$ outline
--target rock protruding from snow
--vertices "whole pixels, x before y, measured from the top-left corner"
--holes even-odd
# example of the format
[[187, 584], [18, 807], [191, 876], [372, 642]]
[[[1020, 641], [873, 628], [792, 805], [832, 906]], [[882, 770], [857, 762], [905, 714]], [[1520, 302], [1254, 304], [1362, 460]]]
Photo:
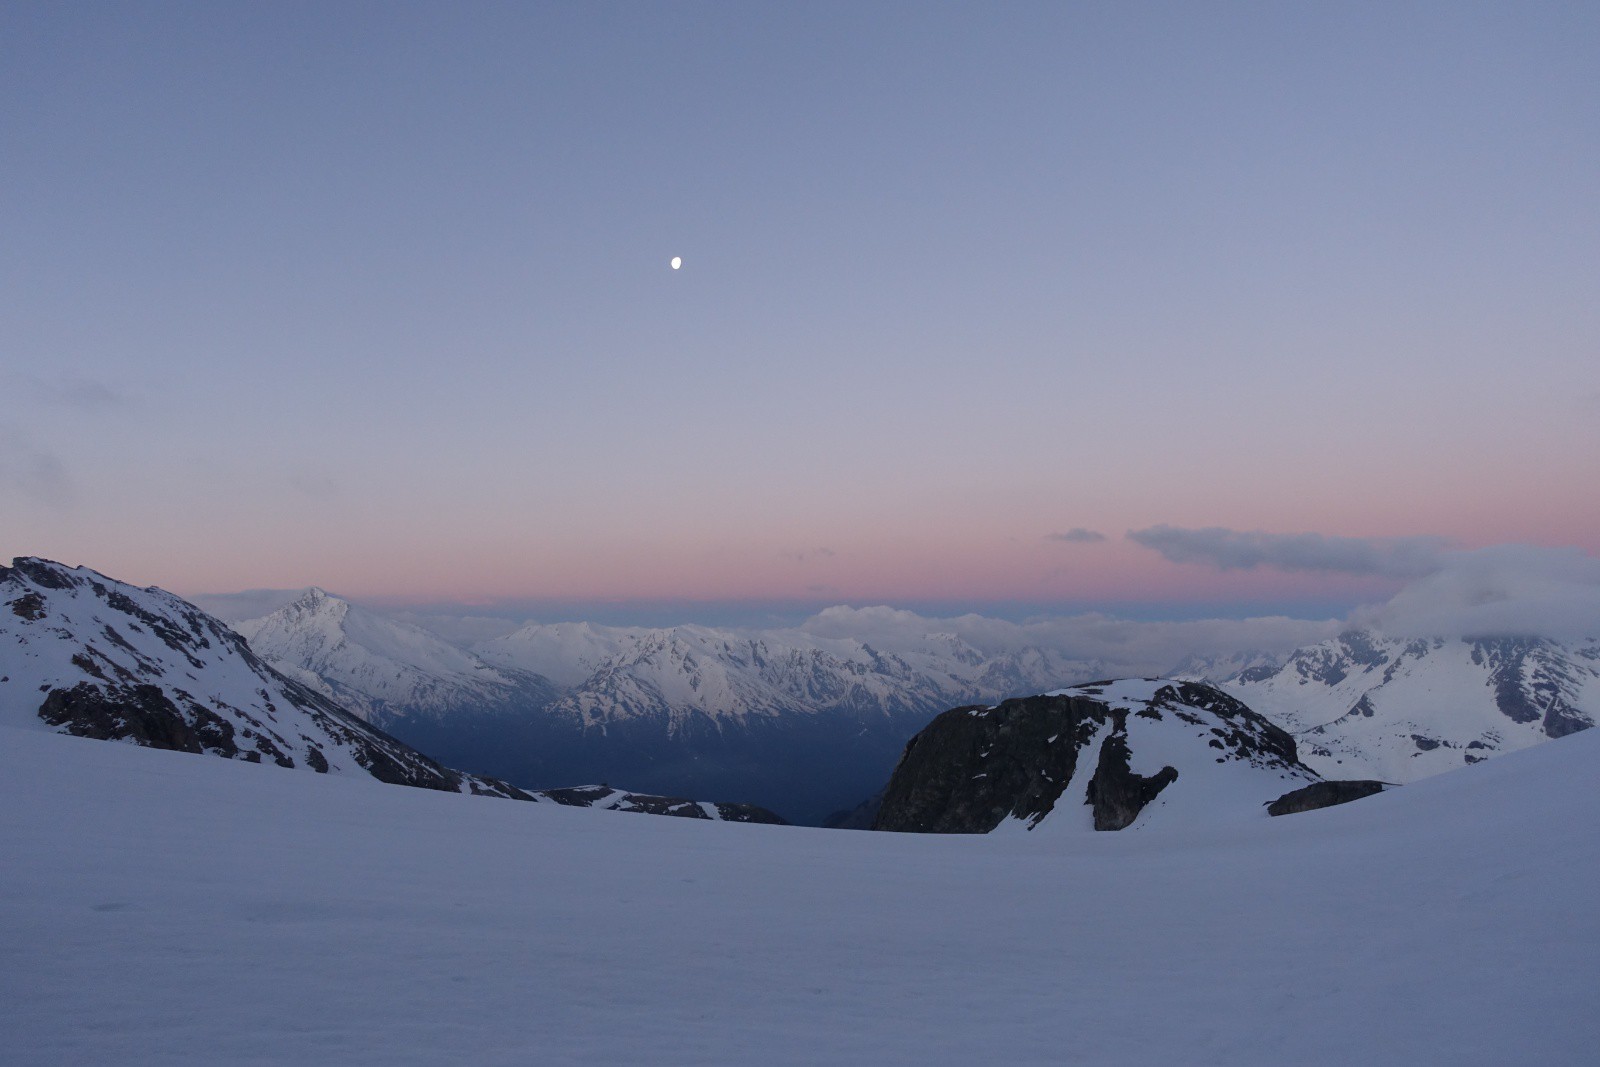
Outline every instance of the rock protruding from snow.
[[771, 811], [754, 804], [696, 801], [685, 798], [669, 797], [618, 790], [606, 785], [592, 785], [539, 791], [539, 796], [548, 798], [562, 805], [706, 820], [781, 825], [788, 825], [786, 821]]
[[1232, 697], [1205, 684], [1158, 679], [1131, 679], [1078, 686], [1039, 696], [1009, 700], [992, 707], [974, 706], [945, 712], [911, 740], [885, 792], [874, 830], [983, 834], [1008, 824], [1028, 829], [1117, 830], [1159, 819], [1164, 824], [1264, 817], [1264, 806], [1287, 790], [1318, 782], [1320, 776], [1300, 762], [1291, 736]]
[[452, 771], [365, 723], [320, 694], [276, 672], [253, 653], [240, 634], [163, 589], [130, 587], [84, 567], [72, 568], [37, 558], [20, 558], [0, 571], [0, 696], [0, 725], [56, 730], [81, 736], [369, 778], [394, 784], [531, 799], [503, 782]]
[[1382, 792], [1385, 787], [1383, 783], [1369, 780], [1342, 780], [1315, 783], [1289, 792], [1267, 805], [1268, 816], [1278, 816], [1309, 811], [1351, 802]]

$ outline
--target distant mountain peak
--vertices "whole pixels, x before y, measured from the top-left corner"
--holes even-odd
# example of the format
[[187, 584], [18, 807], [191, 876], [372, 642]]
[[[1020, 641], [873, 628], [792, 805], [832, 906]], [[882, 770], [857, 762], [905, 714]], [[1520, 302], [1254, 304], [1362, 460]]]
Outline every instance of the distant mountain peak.
[[556, 688], [546, 679], [527, 671], [495, 666], [421, 628], [362, 608], [319, 587], [310, 587], [292, 602], [265, 616], [235, 624], [254, 650], [277, 668], [313, 685], [365, 719], [393, 729], [400, 719], [416, 716], [431, 717], [468, 709], [475, 711], [528, 710], [549, 702]]

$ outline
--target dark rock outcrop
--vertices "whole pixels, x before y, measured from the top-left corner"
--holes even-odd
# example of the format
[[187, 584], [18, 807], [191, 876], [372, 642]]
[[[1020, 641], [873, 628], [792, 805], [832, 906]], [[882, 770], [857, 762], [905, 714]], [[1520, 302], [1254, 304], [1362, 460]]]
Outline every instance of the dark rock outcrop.
[[1345, 780], [1318, 782], [1289, 792], [1267, 805], [1268, 815], [1277, 816], [1309, 811], [1355, 801], [1383, 791], [1385, 787], [1383, 783], [1369, 780]]
[[1113, 713], [1120, 715], [1115, 730], [1102, 744], [1095, 774], [1087, 785], [1087, 800], [1093, 807], [1094, 828], [1101, 831], [1121, 830], [1132, 823], [1147, 804], [1178, 776], [1178, 770], [1167, 765], [1154, 776], [1141, 776], [1130, 772], [1125, 713]]
[[[1205, 684], [1148, 679], [1084, 684], [1053, 695], [1011, 699], [993, 707], [965, 707], [942, 713], [909, 743], [885, 791], [872, 828], [876, 830], [949, 833], [985, 833], [1012, 817], [1034, 827], [1063, 802], [1089, 804], [1096, 830], [1123, 830], [1182, 773], [1179, 767], [1163, 766], [1154, 774], [1140, 775], [1130, 768], [1139, 754], [1136, 737], [1163, 738], [1157, 749], [1188, 752], [1195, 766], [1223, 763], [1245, 764], [1263, 771], [1262, 787], [1281, 789], [1283, 780], [1314, 781], [1318, 776], [1299, 762], [1293, 738], [1234, 698]], [[1079, 763], [1094, 758], [1092, 778]], [[1064, 793], [1078, 775], [1071, 798]]]
[[1051, 810], [1075, 772], [1080, 750], [1109, 718], [1107, 705], [1088, 698], [1038, 696], [1007, 701], [993, 708], [973, 707], [946, 711], [910, 741], [888, 785], [873, 830], [948, 833], [984, 833], [994, 829], [1007, 815], [1037, 821]]
[[142, 684], [111, 691], [85, 682], [70, 689], [52, 689], [37, 712], [43, 721], [75, 736], [106, 740], [128, 741], [147, 747], [197, 753], [209, 752], [231, 758], [240, 756], [233, 725], [203, 708], [195, 709], [196, 714], [187, 717], [158, 685]]

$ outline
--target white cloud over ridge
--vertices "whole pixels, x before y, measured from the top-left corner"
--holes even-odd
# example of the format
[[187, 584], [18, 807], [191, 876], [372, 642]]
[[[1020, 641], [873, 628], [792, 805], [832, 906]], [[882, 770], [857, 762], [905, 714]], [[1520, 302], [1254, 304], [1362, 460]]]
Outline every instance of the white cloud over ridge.
[[1600, 560], [1572, 548], [1507, 545], [1481, 549], [1438, 553], [1431, 572], [1412, 581], [1386, 603], [1359, 608], [1344, 619], [1308, 620], [1283, 616], [1179, 621], [1131, 621], [1098, 613], [1016, 623], [974, 614], [937, 619], [890, 607], [831, 607], [808, 619], [800, 628], [818, 637], [854, 637], [888, 652], [912, 650], [931, 633], [952, 633], [988, 655], [1037, 647], [1095, 666], [1107, 675], [1147, 675], [1168, 671], [1185, 658], [1227, 657], [1249, 652], [1273, 656], [1325, 640], [1351, 627], [1376, 629], [1393, 637], [1538, 636], [1566, 642], [1600, 638]]
[[1166, 672], [1187, 657], [1231, 656], [1245, 650], [1275, 655], [1337, 635], [1342, 625], [1339, 620], [1301, 620], [1281, 616], [1246, 619], [1216, 619], [1173, 621], [1134, 621], [1096, 613], [1017, 623], [975, 614], [946, 618], [933, 618], [885, 606], [857, 608], [838, 606], [826, 609], [802, 624], [801, 629], [818, 638], [856, 638], [882, 651], [905, 653], [924, 644], [929, 633], [952, 633], [988, 656], [1038, 647], [1084, 664], [1095, 672], [1108, 676], [1154, 675]]
[[1383, 605], [1359, 610], [1351, 616], [1351, 624], [1369, 626], [1397, 636], [1455, 636], [1528, 635], [1567, 641], [1600, 638], [1600, 561], [1574, 548], [1552, 548], [1523, 545], [1505, 545], [1446, 554], [1437, 572], [1410, 584]]

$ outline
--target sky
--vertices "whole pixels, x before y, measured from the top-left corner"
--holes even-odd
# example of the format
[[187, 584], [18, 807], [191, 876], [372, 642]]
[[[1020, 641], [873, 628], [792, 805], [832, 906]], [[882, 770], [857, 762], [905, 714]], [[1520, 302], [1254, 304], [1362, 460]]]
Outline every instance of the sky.
[[872, 604], [1107, 610], [1178, 617], [1275, 611], [1325, 618], [1435, 572], [1438, 554], [1510, 546], [1600, 555], [1600, 88], [1600, 8], [1587, 3], [568, 4], [281, 3], [0, 5], [0, 555], [40, 555], [186, 594], [318, 585], [379, 603], [601, 607]]

